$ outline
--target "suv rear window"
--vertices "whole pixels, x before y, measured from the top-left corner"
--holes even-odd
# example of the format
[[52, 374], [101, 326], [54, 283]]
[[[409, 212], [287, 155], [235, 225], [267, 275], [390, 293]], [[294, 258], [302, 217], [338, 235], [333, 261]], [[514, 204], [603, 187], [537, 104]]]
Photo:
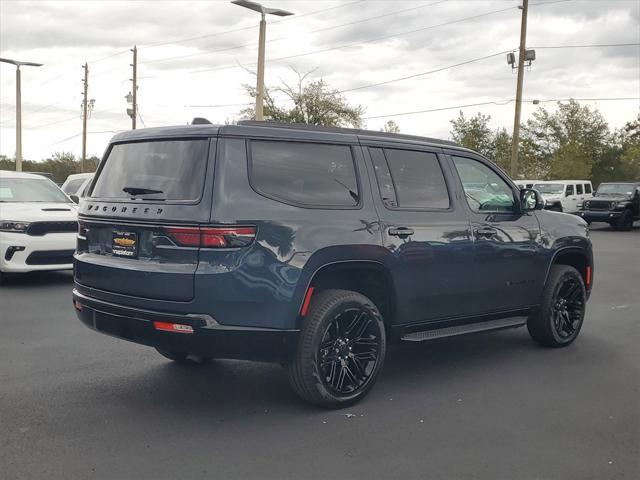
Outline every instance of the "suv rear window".
[[266, 141], [251, 141], [250, 169], [251, 183], [256, 191], [273, 199], [303, 206], [320, 206], [354, 208], [360, 203], [354, 161], [350, 146], [343, 145]]
[[116, 144], [112, 147], [101, 170], [91, 193], [91, 198], [114, 198], [118, 199], [141, 198], [181, 201], [194, 201], [199, 198], [203, 190], [209, 143], [208, 139], [156, 141]]

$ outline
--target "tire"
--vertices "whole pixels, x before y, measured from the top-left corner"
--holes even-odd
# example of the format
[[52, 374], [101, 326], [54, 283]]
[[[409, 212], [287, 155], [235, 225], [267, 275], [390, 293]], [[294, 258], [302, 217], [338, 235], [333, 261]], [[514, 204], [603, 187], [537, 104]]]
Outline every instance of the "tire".
[[324, 290], [315, 295], [301, 329], [297, 353], [294, 358], [287, 366], [288, 379], [293, 389], [301, 398], [314, 405], [326, 408], [341, 408], [354, 404], [366, 396], [373, 386], [383, 365], [386, 351], [386, 338], [383, 320], [375, 304], [362, 294], [346, 290]]
[[616, 227], [620, 230], [626, 231], [630, 230], [633, 226], [633, 214], [631, 210], [627, 209], [623, 213], [616, 223]]
[[574, 267], [563, 265], [552, 265], [543, 295], [543, 300], [539, 309], [528, 318], [527, 327], [532, 338], [541, 345], [554, 348], [565, 347], [571, 344], [577, 337], [583, 324], [586, 304], [586, 289], [581, 275]]
[[171, 351], [162, 349], [156, 348], [157, 352], [166, 358], [175, 362], [182, 365], [200, 365], [208, 363], [212, 358], [193, 355], [188, 353]]

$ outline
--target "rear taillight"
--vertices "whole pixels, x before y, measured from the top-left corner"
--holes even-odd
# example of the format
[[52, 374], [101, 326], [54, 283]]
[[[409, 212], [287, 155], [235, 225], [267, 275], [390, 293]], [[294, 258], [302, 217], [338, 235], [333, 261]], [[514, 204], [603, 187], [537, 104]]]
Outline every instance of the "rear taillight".
[[179, 246], [212, 248], [229, 248], [244, 247], [249, 245], [254, 241], [256, 234], [256, 227], [251, 227], [243, 226], [241, 227], [166, 227], [163, 229], [174, 242]]

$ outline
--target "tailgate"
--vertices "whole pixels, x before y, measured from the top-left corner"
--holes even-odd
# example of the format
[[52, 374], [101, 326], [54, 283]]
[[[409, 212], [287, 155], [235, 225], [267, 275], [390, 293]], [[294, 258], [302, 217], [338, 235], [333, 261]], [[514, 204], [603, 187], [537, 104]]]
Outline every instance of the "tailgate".
[[82, 220], [80, 228], [76, 267], [76, 279], [80, 284], [111, 292], [140, 297], [178, 301], [190, 301], [194, 295], [194, 276], [198, 262], [198, 248], [177, 247], [171, 240], [162, 226], [124, 223], [107, 224]]

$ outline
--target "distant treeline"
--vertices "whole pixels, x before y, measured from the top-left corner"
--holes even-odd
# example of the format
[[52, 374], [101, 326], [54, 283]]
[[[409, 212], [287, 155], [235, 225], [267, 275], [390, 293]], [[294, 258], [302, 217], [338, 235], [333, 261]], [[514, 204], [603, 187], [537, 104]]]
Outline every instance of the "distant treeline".
[[[100, 159], [94, 156], [87, 159], [84, 163], [84, 167], [82, 170], [80, 160], [75, 157], [73, 153], [67, 152], [55, 152], [51, 157], [43, 161], [22, 160], [22, 170], [26, 172], [42, 172], [52, 174], [54, 181], [59, 184], [62, 184], [70, 174], [85, 172], [94, 172], [98, 165]], [[15, 159], [11, 159], [4, 155], [0, 155], [0, 170], [15, 170]]]

